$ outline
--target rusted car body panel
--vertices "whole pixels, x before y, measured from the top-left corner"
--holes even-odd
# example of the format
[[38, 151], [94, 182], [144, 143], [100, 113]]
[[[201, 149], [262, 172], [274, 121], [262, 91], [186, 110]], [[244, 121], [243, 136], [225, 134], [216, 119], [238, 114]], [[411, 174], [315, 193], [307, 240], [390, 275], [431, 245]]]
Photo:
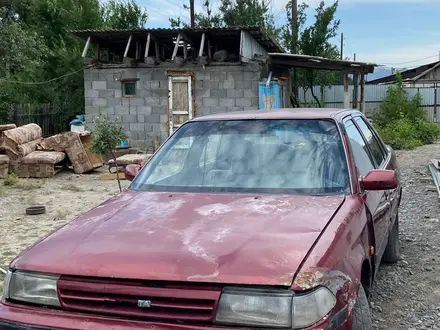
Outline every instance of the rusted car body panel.
[[[289, 195], [269, 196], [214, 194], [162, 193], [154, 192], [133, 192], [127, 191], [113, 198], [72, 222], [42, 241], [12, 264], [14, 268], [31, 271], [35, 269], [45, 273], [112, 278], [130, 278], [154, 280], [207, 282], [264, 285], [291, 286], [294, 273], [310, 248], [344, 200], [344, 196], [320, 197], [294, 196]], [[52, 249], [59, 244], [63, 244], [63, 249]]]
[[[359, 178], [349, 141], [342, 125], [343, 121], [358, 112], [338, 109], [298, 110], [294, 111], [244, 112], [200, 117], [193, 120], [270, 119], [325, 118], [335, 120], [340, 130], [349, 166], [352, 194], [344, 196], [309, 196], [246, 194], [169, 193], [126, 191], [90, 211], [39, 242], [11, 263], [11, 268], [16, 269], [82, 277], [154, 280], [205, 284], [264, 285], [303, 291], [322, 285], [327, 287], [336, 295], [337, 305], [332, 312], [316, 324], [306, 329], [351, 329], [352, 314], [363, 272], [370, 272], [369, 281], [373, 280], [386, 246], [386, 240], [395, 220], [401, 193], [401, 186], [391, 191], [362, 191], [359, 185]], [[69, 328], [73, 323], [75, 329], [206, 329], [206, 325], [170, 323], [116, 319], [93, 315], [86, 315], [60, 310], [53, 311], [29, 306], [21, 306], [4, 300], [0, 307], [0, 319], [53, 328]], [[390, 150], [383, 169], [397, 170], [395, 154]], [[218, 329], [210, 324], [210, 329]]]

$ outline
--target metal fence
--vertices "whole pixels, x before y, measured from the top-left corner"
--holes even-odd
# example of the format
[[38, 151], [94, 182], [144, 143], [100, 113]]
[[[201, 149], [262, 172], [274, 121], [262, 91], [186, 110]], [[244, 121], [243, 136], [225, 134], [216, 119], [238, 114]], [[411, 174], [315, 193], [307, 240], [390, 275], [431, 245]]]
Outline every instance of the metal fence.
[[10, 104], [8, 111], [8, 122], [14, 123], [19, 126], [31, 123], [36, 123], [42, 128], [44, 137], [54, 135], [66, 130], [67, 128], [66, 120], [68, 119], [63, 113], [54, 108], [52, 104]]
[[[413, 97], [419, 92], [422, 97], [422, 107], [425, 111], [426, 119], [431, 122], [440, 122], [440, 111], [439, 88], [427, 87], [418, 88], [414, 87], [412, 88], [404, 88], [409, 97]], [[388, 87], [387, 85], [366, 85], [365, 88], [364, 107], [366, 115], [369, 116], [373, 115], [379, 108], [382, 101], [385, 97], [387, 93]], [[314, 86], [314, 93], [319, 99], [324, 101], [322, 105], [323, 107], [332, 108], [344, 108], [344, 86], [339, 85], [328, 88], [324, 88], [322, 96], [320, 86]], [[305, 91], [300, 88], [299, 91], [299, 96], [300, 102], [307, 103], [315, 103], [315, 101], [310, 90]], [[350, 106], [352, 105], [353, 99], [353, 86], [349, 86], [350, 92]], [[360, 91], [358, 94], [360, 100]]]

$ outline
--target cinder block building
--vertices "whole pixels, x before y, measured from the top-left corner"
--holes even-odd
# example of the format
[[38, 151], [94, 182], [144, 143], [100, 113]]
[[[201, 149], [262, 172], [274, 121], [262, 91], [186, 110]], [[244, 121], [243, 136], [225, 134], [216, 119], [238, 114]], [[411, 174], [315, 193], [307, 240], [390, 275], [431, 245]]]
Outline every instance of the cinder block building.
[[[222, 112], [246, 110], [284, 105], [287, 85], [286, 79], [277, 79], [288, 76], [288, 69], [273, 70], [266, 59], [269, 53], [283, 53], [284, 51], [275, 40], [267, 36], [257, 27], [246, 28], [176, 29], [95, 30], [76, 31], [72, 32], [86, 41], [83, 53], [84, 62], [88, 65], [84, 72], [85, 96], [85, 110], [87, 127], [91, 130], [94, 117], [100, 113], [119, 118], [123, 124], [131, 146], [146, 148], [152, 145], [154, 140], [162, 142], [178, 127], [184, 122], [196, 116]], [[259, 85], [269, 83], [268, 79], [272, 81], [279, 81], [277, 88], [281, 91], [275, 96], [271, 94], [263, 100], [259, 94]]]

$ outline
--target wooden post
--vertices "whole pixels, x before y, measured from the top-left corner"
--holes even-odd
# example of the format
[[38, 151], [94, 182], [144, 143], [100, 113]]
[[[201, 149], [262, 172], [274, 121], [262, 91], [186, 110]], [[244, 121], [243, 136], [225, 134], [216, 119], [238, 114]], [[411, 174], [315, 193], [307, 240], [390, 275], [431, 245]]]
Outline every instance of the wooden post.
[[176, 43], [174, 48], [171, 60], [174, 61], [174, 60], [177, 55], [177, 53], [181, 37], [181, 36], [180, 32], [177, 37]]
[[128, 55], [129, 50], [132, 39], [132, 35], [131, 34], [128, 40], [124, 54], [124, 58], [126, 58]]
[[160, 50], [159, 45], [157, 41], [155, 41], [155, 47], [156, 59], [159, 63], [160, 61]]
[[100, 46], [101, 45], [97, 44], [96, 51], [96, 58], [99, 62], [100, 58]]
[[358, 109], [358, 83], [359, 75], [358, 73], [354, 73], [353, 76], [353, 83], [354, 87], [353, 92], [353, 107], [354, 109]]
[[211, 43], [209, 39], [208, 40], [208, 59], [211, 59], [212, 58], [211, 47]]
[[183, 50], [184, 56], [185, 61], [187, 58], [188, 44], [185, 40], [183, 43], [183, 48], [184, 46]]
[[364, 107], [365, 89], [365, 76], [362, 72], [360, 80], [360, 111], [364, 113]]
[[150, 45], [151, 39], [151, 33], [148, 33], [146, 45], [145, 54], [144, 58], [146, 59], [148, 58]]
[[91, 40], [91, 36], [89, 36], [86, 42], [85, 46], [83, 50], [82, 56], [84, 59], [87, 55], [88, 50], [90, 45]]
[[350, 107], [350, 96], [349, 92], [348, 77], [348, 73], [346, 72], [345, 71], [343, 75], [344, 81], [344, 108], [347, 109]]
[[434, 86], [434, 110], [433, 115], [432, 122], [437, 122], [437, 104], [438, 98], [437, 87], [435, 83]]
[[205, 33], [203, 33], [201, 39], [200, 47], [198, 57], [204, 56], [203, 55], [203, 53], [205, 41]]
[[135, 60], [138, 60], [140, 57], [140, 45], [139, 41], [136, 41], [136, 47]]

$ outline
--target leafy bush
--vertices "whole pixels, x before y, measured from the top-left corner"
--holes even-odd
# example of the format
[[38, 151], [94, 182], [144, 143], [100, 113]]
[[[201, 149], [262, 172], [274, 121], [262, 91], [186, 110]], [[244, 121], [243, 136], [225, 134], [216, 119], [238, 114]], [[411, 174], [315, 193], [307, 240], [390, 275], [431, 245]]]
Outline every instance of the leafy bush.
[[7, 175], [6, 176], [3, 181], [3, 185], [6, 186], [13, 186], [17, 184], [18, 182], [18, 177], [13, 173]]
[[422, 97], [418, 92], [414, 97], [409, 98], [403, 87], [403, 81], [399, 72], [396, 76], [396, 85], [388, 88], [386, 97], [382, 102], [379, 111], [373, 118], [383, 140], [395, 149], [409, 149], [426, 144], [432, 143], [440, 137], [440, 126], [436, 124], [427, 122], [424, 117], [424, 112], [421, 107]]
[[[103, 155], [107, 154], [111, 154], [113, 159], [116, 165], [116, 157], [114, 151], [115, 148], [120, 144], [121, 140], [125, 140], [126, 138], [123, 128], [119, 122], [109, 120], [108, 116], [104, 115], [100, 115], [95, 117], [94, 121], [93, 138], [93, 143], [92, 150], [97, 153]], [[122, 192], [118, 170], [118, 168], [116, 172], [119, 188]]]

